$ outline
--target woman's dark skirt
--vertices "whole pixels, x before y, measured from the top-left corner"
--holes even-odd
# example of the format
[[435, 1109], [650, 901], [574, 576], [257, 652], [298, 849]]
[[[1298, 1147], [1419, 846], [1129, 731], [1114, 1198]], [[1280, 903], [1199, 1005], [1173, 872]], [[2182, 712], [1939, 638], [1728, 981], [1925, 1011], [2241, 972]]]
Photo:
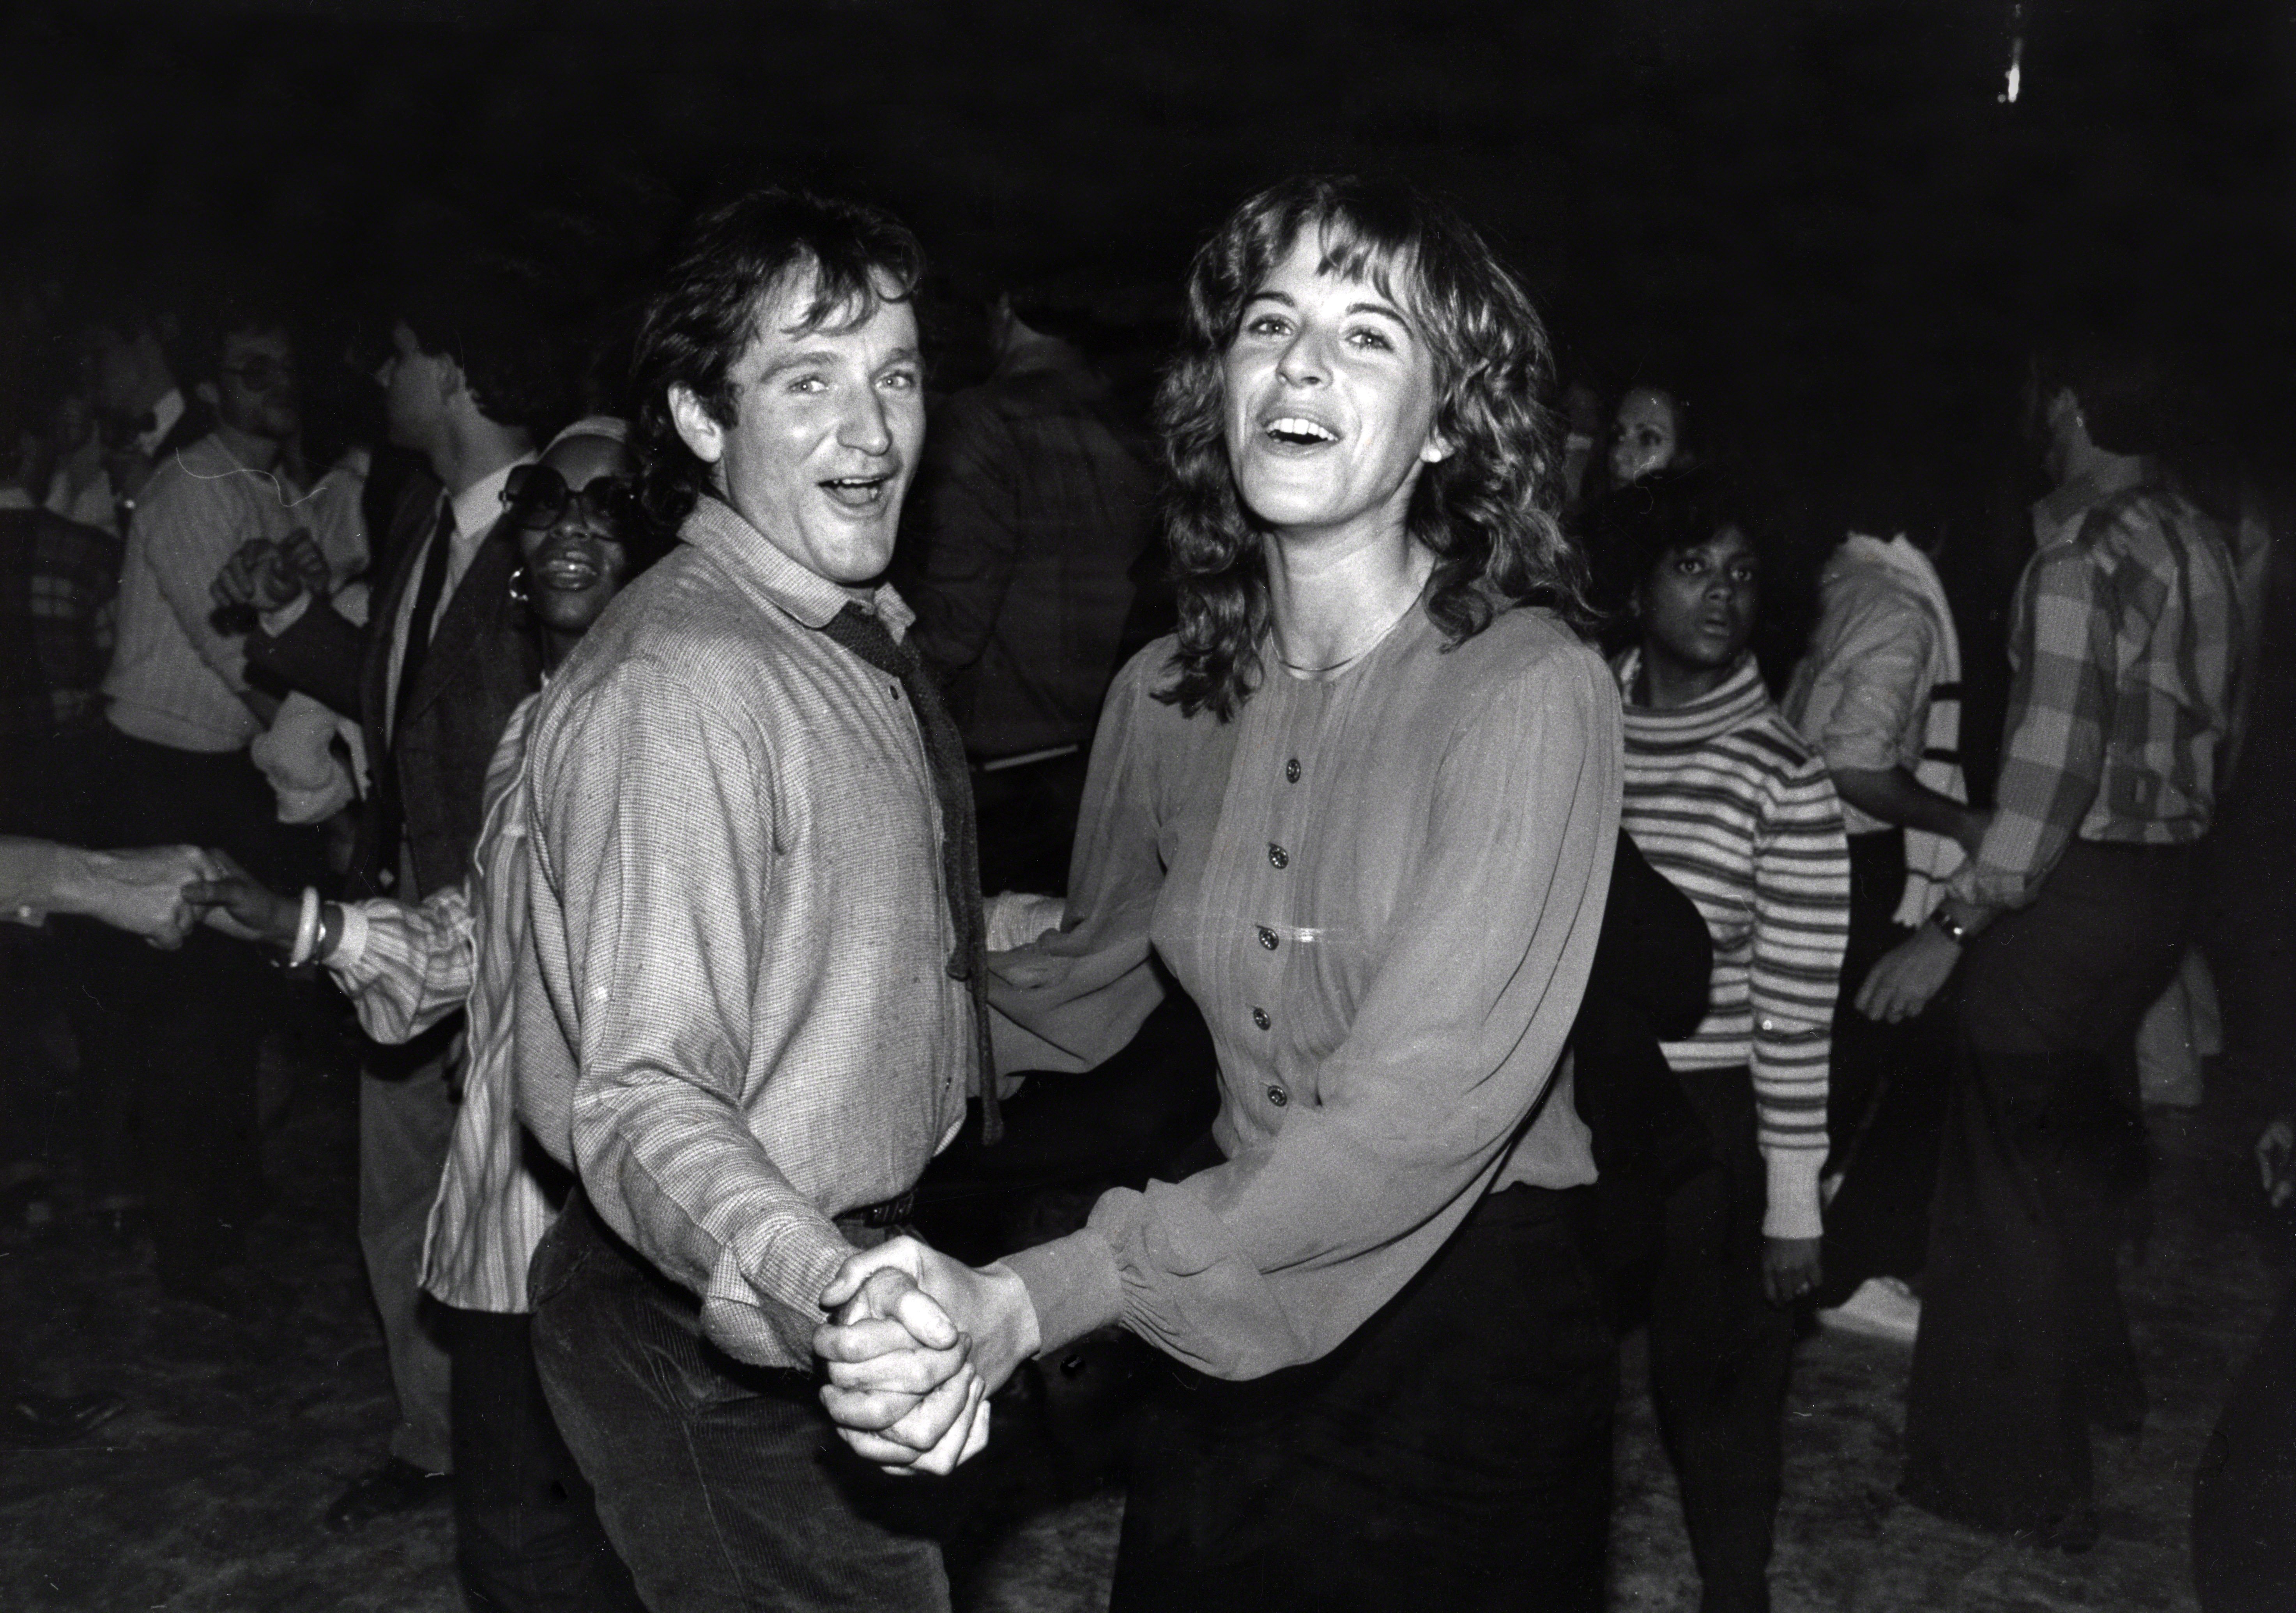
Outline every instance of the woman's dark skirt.
[[1601, 1608], [1609, 1514], [1617, 1355], [1595, 1270], [1592, 1191], [1515, 1188], [1488, 1196], [1415, 1280], [1328, 1358], [1243, 1383], [1218, 1380], [1170, 1363], [1143, 1418], [1116, 1569], [1113, 1613], [1396, 1608], [1594, 1609]]

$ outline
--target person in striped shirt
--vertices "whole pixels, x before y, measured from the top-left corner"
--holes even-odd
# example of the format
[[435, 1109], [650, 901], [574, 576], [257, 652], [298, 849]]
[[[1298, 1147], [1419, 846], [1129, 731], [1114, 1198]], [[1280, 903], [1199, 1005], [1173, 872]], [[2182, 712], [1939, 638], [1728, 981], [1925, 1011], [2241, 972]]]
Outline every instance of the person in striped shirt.
[[1651, 1304], [1652, 1389], [1677, 1471], [1707, 1612], [1767, 1607], [1767, 1570], [1782, 1478], [1782, 1422], [1794, 1331], [1792, 1311], [1819, 1283], [1819, 1171], [1827, 1151], [1826, 1106], [1832, 1022], [1849, 921], [1849, 868], [1841, 809], [1825, 768], [1769, 700], [1750, 651], [1759, 595], [1759, 531], [1719, 481], [1702, 471], [1671, 481], [1642, 507], [1627, 532], [1636, 561], [1632, 607], [1641, 640], [1615, 663], [1625, 707], [1624, 827], [1648, 861], [1693, 901], [1709, 926], [1716, 954], [1706, 1016], [1692, 1034], [1662, 1048], [1710, 1132], [1717, 1163], [1673, 1191], [1666, 1208], [1665, 1245]]
[[[458, 1571], [472, 1601], [500, 1609], [577, 1606], [635, 1609], [637, 1601], [560, 1447], [532, 1363], [527, 1266], [564, 1196], [566, 1180], [527, 1142], [512, 1102], [515, 1044], [510, 1004], [512, 964], [527, 928], [529, 797], [516, 788], [525, 764], [529, 721], [537, 695], [515, 707], [486, 773], [482, 828], [468, 875], [414, 904], [384, 898], [324, 904], [308, 889], [301, 901], [265, 888], [218, 855], [225, 876], [186, 890], [221, 929], [252, 935], [324, 967], [354, 1003], [362, 1027], [376, 1042], [400, 1045], [467, 1007], [469, 1052], [442, 1178], [429, 1214], [421, 1272], [422, 1287], [445, 1307], [453, 1371], [450, 1397]], [[565, 428], [534, 465], [515, 467], [501, 497], [522, 555], [512, 582], [547, 667], [554, 668], [621, 589], [668, 548], [636, 518], [625, 422], [599, 415]]]

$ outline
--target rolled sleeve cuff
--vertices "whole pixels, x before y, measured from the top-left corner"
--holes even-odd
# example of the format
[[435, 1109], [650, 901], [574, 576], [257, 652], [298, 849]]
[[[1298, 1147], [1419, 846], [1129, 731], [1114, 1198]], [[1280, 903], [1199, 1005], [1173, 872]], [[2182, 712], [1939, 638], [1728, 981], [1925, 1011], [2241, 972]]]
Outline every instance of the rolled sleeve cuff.
[[1089, 1332], [1120, 1320], [1124, 1307], [1124, 1290], [1112, 1247], [1098, 1232], [1086, 1228], [1064, 1237], [1006, 1257], [1001, 1264], [1021, 1278], [1036, 1314], [1039, 1354], [1049, 1353]]
[[816, 1225], [801, 1224], [783, 1228], [764, 1241], [770, 1251], [747, 1249], [742, 1238], [722, 1253], [701, 1295], [703, 1331], [734, 1358], [762, 1366], [806, 1368], [811, 1363], [811, 1333], [828, 1317], [818, 1298], [854, 1250], [824, 1219]]
[[1824, 1155], [1820, 1150], [1801, 1149], [1765, 1150], [1767, 1195], [1762, 1231], [1767, 1238], [1803, 1240], [1818, 1238], [1822, 1233], [1818, 1179]]
[[326, 967], [355, 974], [365, 961], [369, 943], [371, 927], [364, 905], [356, 903], [341, 903], [337, 905], [341, 918], [341, 929], [333, 949], [322, 962]]
[[1968, 905], [2003, 912], [2027, 905], [2031, 891], [2028, 881], [2021, 875], [1989, 868], [1978, 862], [1964, 862], [1947, 882], [1946, 894]]

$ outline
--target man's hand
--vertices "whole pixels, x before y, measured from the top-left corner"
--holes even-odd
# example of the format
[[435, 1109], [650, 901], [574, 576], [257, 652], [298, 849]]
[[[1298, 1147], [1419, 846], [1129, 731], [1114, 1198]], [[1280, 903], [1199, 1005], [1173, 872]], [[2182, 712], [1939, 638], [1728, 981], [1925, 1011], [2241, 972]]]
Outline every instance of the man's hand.
[[[886, 1466], [947, 1473], [986, 1443], [986, 1396], [1000, 1387], [1038, 1342], [1034, 1308], [1018, 1276], [997, 1266], [977, 1272], [913, 1239], [899, 1238], [852, 1257], [823, 1295], [823, 1304], [836, 1312], [835, 1321], [816, 1332], [816, 1349], [829, 1364], [822, 1401], [856, 1450]], [[954, 1386], [966, 1372], [980, 1380], [980, 1393], [961, 1395]], [[961, 1370], [953, 1351], [971, 1351]]]
[[71, 909], [140, 936], [159, 948], [178, 947], [198, 918], [184, 898], [187, 888], [211, 871], [207, 854], [189, 845], [88, 854], [76, 885]]
[[1815, 1291], [1822, 1280], [1819, 1239], [1788, 1239], [1765, 1236], [1763, 1249], [1763, 1281], [1766, 1296], [1773, 1306], [1784, 1306]]
[[255, 880], [227, 855], [218, 851], [208, 854], [213, 869], [209, 875], [184, 888], [184, 898], [208, 925], [236, 938], [266, 942], [285, 948], [292, 946], [301, 917], [300, 900], [275, 893]]
[[333, 573], [328, 561], [308, 528], [297, 527], [279, 545], [279, 559], [283, 569], [314, 597], [324, 599], [333, 592]]
[[[243, 606], [261, 613], [282, 609], [310, 590], [303, 562], [291, 557], [286, 546], [266, 538], [248, 539], [225, 563], [211, 584], [210, 594], [220, 610]], [[317, 553], [307, 533], [299, 533], [306, 546]], [[324, 556], [319, 556], [322, 581], [324, 577]]]
[[2296, 1116], [2284, 1116], [2269, 1123], [2254, 1147], [2263, 1189], [2270, 1206], [2277, 1210], [2296, 1200]]
[[1869, 1019], [1895, 1023], [1918, 1015], [1928, 1006], [1950, 977], [1963, 952], [1960, 945], [1931, 925], [1923, 924], [1915, 934], [1877, 960], [1860, 986], [1855, 1004]]

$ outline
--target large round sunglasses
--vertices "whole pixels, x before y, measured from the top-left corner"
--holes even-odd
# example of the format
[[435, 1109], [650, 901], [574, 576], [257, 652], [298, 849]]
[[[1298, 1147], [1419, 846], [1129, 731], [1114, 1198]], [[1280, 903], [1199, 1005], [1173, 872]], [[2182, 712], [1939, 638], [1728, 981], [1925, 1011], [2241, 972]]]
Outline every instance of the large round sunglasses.
[[516, 526], [540, 531], [555, 524], [578, 503], [619, 531], [629, 530], [640, 516], [636, 484], [626, 476], [600, 476], [578, 489], [570, 487], [559, 471], [547, 464], [535, 463], [514, 468], [501, 494], [508, 519]]

